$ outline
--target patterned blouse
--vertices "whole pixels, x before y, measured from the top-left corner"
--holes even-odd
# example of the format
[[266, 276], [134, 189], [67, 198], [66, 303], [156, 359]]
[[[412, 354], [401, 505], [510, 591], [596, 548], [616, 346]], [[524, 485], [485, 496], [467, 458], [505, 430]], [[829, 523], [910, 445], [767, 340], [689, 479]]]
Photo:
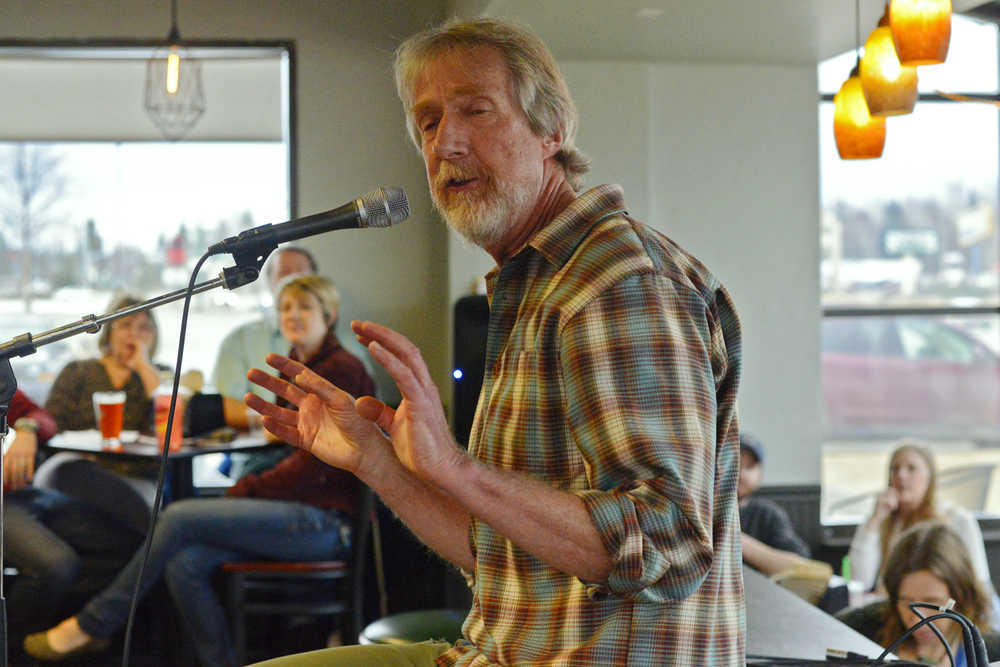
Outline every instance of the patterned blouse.
[[57, 421], [59, 431], [97, 429], [92, 394], [98, 391], [124, 391], [126, 395], [123, 424], [124, 430], [150, 431], [152, 423], [152, 403], [138, 374], [133, 372], [123, 388], [114, 387], [104, 366], [97, 358], [69, 362], [60, 372], [52, 386], [45, 407]]

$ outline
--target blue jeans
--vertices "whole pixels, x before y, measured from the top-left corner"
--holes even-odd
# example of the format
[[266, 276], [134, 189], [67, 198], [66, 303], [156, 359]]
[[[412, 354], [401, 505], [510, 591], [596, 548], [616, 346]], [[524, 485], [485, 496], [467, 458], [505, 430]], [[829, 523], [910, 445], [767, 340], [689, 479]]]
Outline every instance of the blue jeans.
[[[210, 583], [221, 563], [232, 560], [263, 559], [292, 560], [328, 560], [348, 556], [350, 547], [350, 522], [344, 513], [294, 502], [248, 498], [183, 499], [168, 506], [157, 524], [140, 592], [143, 597], [164, 572], [168, 587], [202, 665], [235, 665], [235, 655], [225, 613]], [[109, 637], [126, 624], [135, 583], [143, 554], [141, 548], [109, 587], [90, 600], [77, 617], [82, 630], [93, 637]]]

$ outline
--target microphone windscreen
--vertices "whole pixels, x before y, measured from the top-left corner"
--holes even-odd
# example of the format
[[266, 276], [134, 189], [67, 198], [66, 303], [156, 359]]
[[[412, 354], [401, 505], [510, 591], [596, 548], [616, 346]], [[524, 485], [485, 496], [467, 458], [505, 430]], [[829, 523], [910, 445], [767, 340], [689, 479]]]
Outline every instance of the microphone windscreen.
[[361, 206], [364, 212], [361, 227], [386, 227], [404, 221], [409, 215], [409, 205], [405, 192], [400, 188], [393, 187], [385, 188], [379, 187], [378, 189], [361, 196]]

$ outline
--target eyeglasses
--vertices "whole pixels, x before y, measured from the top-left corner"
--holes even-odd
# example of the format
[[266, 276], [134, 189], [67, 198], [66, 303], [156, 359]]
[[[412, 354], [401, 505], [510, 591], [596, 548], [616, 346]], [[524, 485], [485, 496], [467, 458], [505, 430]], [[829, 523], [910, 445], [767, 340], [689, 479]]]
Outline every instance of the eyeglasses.
[[121, 331], [130, 330], [137, 333], [144, 334], [154, 333], [155, 330], [150, 322], [144, 318], [125, 318], [114, 321], [110, 324], [111, 328], [117, 331]]
[[[915, 600], [901, 597], [897, 601], [897, 605], [901, 608], [909, 609], [910, 603], [919, 602], [929, 604], [939, 607], [943, 607], [948, 603], [948, 599], [928, 599], [924, 598]], [[930, 609], [925, 611], [931, 611]]]

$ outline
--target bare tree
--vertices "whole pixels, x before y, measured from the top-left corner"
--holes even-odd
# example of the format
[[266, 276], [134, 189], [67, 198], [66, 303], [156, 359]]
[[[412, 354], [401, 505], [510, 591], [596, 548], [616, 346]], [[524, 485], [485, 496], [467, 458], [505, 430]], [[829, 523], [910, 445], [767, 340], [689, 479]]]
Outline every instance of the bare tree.
[[13, 146], [5, 168], [1, 172], [0, 185], [3, 197], [0, 203], [4, 225], [20, 243], [21, 292], [26, 312], [31, 312], [33, 292], [33, 256], [41, 233], [48, 227], [63, 220], [56, 213], [56, 206], [64, 197], [67, 182], [61, 171], [62, 158], [49, 147], [19, 143]]

